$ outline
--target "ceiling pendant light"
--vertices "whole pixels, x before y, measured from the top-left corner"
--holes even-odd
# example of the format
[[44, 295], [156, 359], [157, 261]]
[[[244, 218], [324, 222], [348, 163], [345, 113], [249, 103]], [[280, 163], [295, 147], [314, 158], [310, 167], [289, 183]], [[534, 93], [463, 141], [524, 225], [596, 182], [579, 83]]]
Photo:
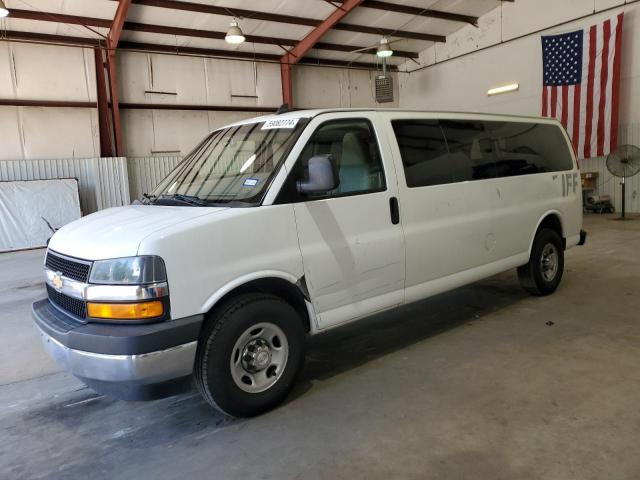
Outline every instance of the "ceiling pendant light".
[[245, 37], [241, 29], [238, 24], [238, 23], [235, 19], [230, 23], [230, 27], [225, 37], [226, 42], [230, 44], [240, 44], [245, 41]]
[[389, 57], [393, 55], [393, 51], [389, 45], [388, 39], [384, 38], [383, 37], [380, 41], [379, 46], [378, 44], [376, 55], [379, 57], [384, 58]]
[[0, 18], [5, 17], [9, 15], [9, 11], [4, 3], [4, 1], [2, 0], [0, 0]]

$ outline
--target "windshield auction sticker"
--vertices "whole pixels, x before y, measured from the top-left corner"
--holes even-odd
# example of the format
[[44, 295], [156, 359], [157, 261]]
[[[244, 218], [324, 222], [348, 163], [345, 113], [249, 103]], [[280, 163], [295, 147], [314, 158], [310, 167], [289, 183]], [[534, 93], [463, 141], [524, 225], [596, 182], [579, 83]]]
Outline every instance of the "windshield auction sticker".
[[293, 129], [297, 124], [300, 118], [287, 118], [283, 119], [277, 119], [267, 120], [264, 124], [261, 129], [263, 130], [274, 129]]

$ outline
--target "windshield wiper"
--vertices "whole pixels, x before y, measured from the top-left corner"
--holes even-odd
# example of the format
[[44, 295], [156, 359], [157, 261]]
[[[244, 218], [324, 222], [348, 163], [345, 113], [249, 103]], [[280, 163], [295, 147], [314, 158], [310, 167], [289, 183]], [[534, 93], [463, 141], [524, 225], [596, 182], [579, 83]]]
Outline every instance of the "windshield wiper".
[[192, 196], [179, 194], [172, 195], [162, 195], [158, 198], [155, 199], [156, 204], [158, 200], [164, 200], [175, 201], [189, 205], [196, 206], [200, 206], [204, 207], [208, 206], [208, 202], [205, 200], [196, 196]]
[[242, 208], [243, 207], [252, 207], [257, 205], [256, 203], [239, 200], [230, 199], [232, 200], [215, 200], [208, 203], [209, 206], [220, 207], [225, 207], [229, 208], [238, 207]]
[[143, 201], [143, 203], [148, 204], [152, 204], [157, 198], [157, 196], [146, 193], [142, 193]]

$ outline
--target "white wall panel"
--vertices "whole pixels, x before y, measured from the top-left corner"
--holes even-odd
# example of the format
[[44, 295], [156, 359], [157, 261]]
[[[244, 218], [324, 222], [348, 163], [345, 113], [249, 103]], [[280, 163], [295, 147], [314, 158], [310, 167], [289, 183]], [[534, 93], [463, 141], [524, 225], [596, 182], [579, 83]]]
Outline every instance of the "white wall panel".
[[121, 110], [121, 117], [123, 132], [124, 148], [127, 156], [150, 156], [155, 144], [155, 137], [153, 127], [152, 110], [132, 110]]
[[503, 9], [503, 36], [504, 40], [540, 30], [552, 25], [578, 18], [593, 13], [594, 0], [524, 0], [516, 5], [505, 5]]
[[391, 74], [394, 78], [395, 102], [378, 105], [375, 101], [375, 86], [374, 82], [375, 72], [359, 70], [336, 68], [321, 68], [300, 65], [293, 68], [293, 86], [294, 100], [297, 107], [304, 108], [369, 107], [393, 107], [398, 105], [398, 79], [396, 74]]
[[[0, 99], [92, 102], [96, 101], [93, 51], [89, 49], [8, 42], [0, 42]], [[78, 156], [94, 156], [98, 154], [97, 114], [95, 110], [80, 108], [0, 107], [0, 124], [3, 144], [0, 150], [0, 159], [73, 157]]]
[[99, 139], [97, 113], [96, 109], [74, 108], [25, 107], [19, 107], [21, 122], [20, 127], [23, 133], [24, 157], [28, 159], [39, 158], [82, 157], [99, 155]]
[[447, 38], [447, 42], [443, 44], [438, 44], [432, 49], [437, 50], [437, 57], [439, 61], [453, 57], [501, 42], [501, 36], [500, 26], [501, 18], [501, 10], [497, 8], [483, 16], [479, 20], [478, 27], [471, 25], [466, 25], [456, 33]]
[[92, 51], [86, 49], [48, 45], [20, 43], [10, 43], [9, 54], [13, 56], [15, 75], [15, 98], [28, 99], [40, 99], [70, 101], [96, 101], [95, 90], [95, 72]]
[[13, 67], [11, 47], [11, 42], [0, 42], [0, 98], [15, 98], [15, 88], [13, 78]]
[[596, 11], [598, 11], [609, 8], [622, 5], [628, 1], [624, 0], [595, 0], [595, 5]]
[[[122, 52], [119, 56], [119, 71], [121, 95], [121, 101], [129, 103], [152, 103], [252, 107], [259, 106], [278, 107], [281, 103], [281, 89], [279, 65], [241, 61], [184, 56], [151, 54], [136, 52]], [[167, 94], [149, 93], [150, 91], [165, 92]]]
[[77, 157], [95, 156], [99, 154], [99, 137], [96, 110], [83, 108], [20, 107], [4, 107], [0, 108], [0, 126], [2, 133], [2, 148], [0, 148], [0, 159], [10, 159], [23, 158], [27, 159], [42, 158]]
[[149, 153], [154, 154], [178, 154], [182, 153], [186, 154], [210, 132], [208, 113], [204, 111], [184, 111], [162, 110], [152, 110], [153, 130], [155, 139], [153, 150]]
[[302, 108], [313, 108], [332, 107], [342, 106], [343, 102], [343, 86], [345, 82], [341, 70], [329, 68], [320, 70], [311, 69], [301, 66], [294, 68], [292, 73], [293, 79], [293, 89], [294, 101], [296, 105]]
[[219, 127], [247, 118], [258, 116], [256, 112], [217, 112], [170, 110], [153, 110], [132, 109], [121, 111], [126, 152], [128, 156], [145, 157], [156, 155], [185, 155], [210, 132]]
[[21, 123], [19, 113], [20, 107], [14, 107], [2, 106], [0, 109], [0, 128], [2, 145], [0, 149], [0, 160], [7, 159], [12, 159], [23, 158], [24, 154], [22, 144], [20, 127]]
[[119, 84], [120, 84], [119, 93], [121, 102], [132, 103], [143, 103], [146, 99], [145, 91], [150, 89], [150, 76], [148, 54], [144, 53], [130, 52], [123, 52], [117, 56]]
[[280, 73], [280, 65], [271, 63], [257, 63], [257, 77], [258, 81], [256, 85], [256, 95], [258, 96], [256, 105], [265, 107], [278, 106], [282, 104], [282, 87]]
[[263, 115], [263, 113], [253, 112], [234, 112], [212, 111], [208, 113], [209, 131], [212, 131], [223, 126], [240, 121], [245, 119]]

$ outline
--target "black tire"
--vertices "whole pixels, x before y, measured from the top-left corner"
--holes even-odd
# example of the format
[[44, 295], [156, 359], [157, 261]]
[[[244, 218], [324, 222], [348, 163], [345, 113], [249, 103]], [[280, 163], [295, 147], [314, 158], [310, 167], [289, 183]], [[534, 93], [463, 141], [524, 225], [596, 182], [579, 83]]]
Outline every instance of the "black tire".
[[[527, 264], [518, 268], [518, 276], [521, 284], [524, 289], [533, 295], [542, 296], [551, 294], [556, 290], [563, 276], [564, 264], [564, 254], [561, 237], [555, 230], [544, 228], [537, 233], [533, 243], [530, 259]], [[554, 273], [547, 267], [543, 267], [543, 252], [547, 253], [551, 251], [556, 253], [556, 268]], [[544, 265], [548, 265], [547, 261]]]
[[[305, 338], [306, 334], [301, 317], [292, 306], [276, 296], [258, 293], [240, 295], [231, 299], [215, 311], [212, 317], [208, 319], [200, 338], [194, 368], [195, 383], [200, 393], [210, 405], [228, 415], [236, 417], [248, 417], [257, 415], [273, 408], [282, 402], [291, 389], [304, 361]], [[250, 393], [240, 388], [234, 379], [232, 373], [232, 357], [236, 343], [252, 327], [265, 322], [276, 325], [285, 335], [288, 351], [285, 364], [275, 383], [266, 390], [255, 393]]]

